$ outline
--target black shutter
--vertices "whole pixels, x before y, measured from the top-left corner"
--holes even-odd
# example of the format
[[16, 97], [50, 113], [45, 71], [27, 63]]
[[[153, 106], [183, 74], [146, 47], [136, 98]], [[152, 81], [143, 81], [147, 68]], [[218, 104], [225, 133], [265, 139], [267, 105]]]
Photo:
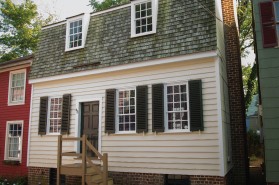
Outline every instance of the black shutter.
[[138, 133], [141, 132], [148, 132], [148, 86], [138, 86], [136, 89], [136, 130]]
[[70, 118], [71, 102], [71, 94], [67, 94], [63, 95], [62, 114], [61, 131], [61, 134], [69, 134], [70, 122]]
[[153, 122], [152, 127], [152, 131], [155, 132], [164, 132], [164, 85], [162, 84], [156, 84], [152, 85], [152, 120]]
[[48, 97], [41, 97], [40, 100], [40, 104], [39, 119], [39, 123], [38, 134], [41, 135], [45, 135], [46, 133], [47, 119], [48, 103]]
[[190, 122], [190, 130], [193, 131], [202, 131], [204, 130], [203, 123], [203, 111], [202, 92], [202, 81], [200, 80], [192, 80], [194, 81], [189, 81], [189, 98]]
[[115, 113], [116, 105], [115, 107], [116, 93], [116, 89], [110, 89], [106, 90], [106, 100], [105, 117], [105, 132], [108, 133], [115, 133]]
[[274, 12], [273, 1], [264, 1], [266, 2], [262, 2], [258, 5], [260, 5], [260, 12], [262, 28], [262, 32], [263, 46], [265, 48], [269, 48], [274, 47], [278, 45], [277, 41], [277, 37], [275, 20], [275, 16]]

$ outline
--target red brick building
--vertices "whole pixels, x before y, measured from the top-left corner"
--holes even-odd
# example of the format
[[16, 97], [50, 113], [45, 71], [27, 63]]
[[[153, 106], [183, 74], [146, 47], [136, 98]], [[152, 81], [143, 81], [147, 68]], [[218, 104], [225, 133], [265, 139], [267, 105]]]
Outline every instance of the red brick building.
[[28, 56], [5, 62], [0, 63], [0, 113], [0, 161], [0, 177], [11, 177], [26, 176], [28, 171], [27, 168], [27, 158], [28, 138], [29, 120], [30, 104], [31, 90], [31, 86], [28, 82], [28, 76], [33, 56]]

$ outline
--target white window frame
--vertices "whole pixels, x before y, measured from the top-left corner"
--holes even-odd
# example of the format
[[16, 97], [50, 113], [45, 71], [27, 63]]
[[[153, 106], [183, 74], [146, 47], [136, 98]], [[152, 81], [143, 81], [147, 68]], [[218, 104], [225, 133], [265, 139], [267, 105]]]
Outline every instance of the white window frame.
[[[157, 25], [158, 7], [158, 0], [136, 0], [131, 2], [131, 38], [136, 37], [152, 34], [156, 33], [157, 29]], [[151, 2], [152, 4], [152, 31], [136, 34], [135, 15], [135, 9], [136, 5], [144, 3], [146, 3], [147, 2]]]
[[[21, 70], [11, 71], [9, 77], [9, 82], [8, 97], [8, 106], [19, 105], [21, 105], [25, 104], [25, 100], [26, 84], [26, 69], [19, 69]], [[12, 87], [12, 78], [14, 74], [18, 74], [20, 73], [24, 73], [24, 85], [23, 96], [23, 100], [19, 101], [14, 101], [13, 103], [12, 98], [12, 93], [11, 95], [12, 91], [11, 89]]]
[[[14, 121], [7, 121], [6, 124], [6, 130], [5, 143], [5, 147], [4, 160], [13, 161], [17, 161], [21, 162], [22, 158], [22, 153], [23, 137], [24, 125], [24, 121], [22, 120], [18, 120]], [[11, 125], [11, 124], [21, 124], [22, 126], [21, 135], [20, 152], [19, 158], [12, 158], [7, 156], [9, 156], [8, 151], [9, 153], [8, 146], [9, 148], [8, 143], [9, 126]]]
[[[176, 83], [178, 82], [164, 84], [164, 115], [165, 123], [164, 121], [165, 132], [168, 133], [176, 133], [181, 132], [185, 133], [186, 132], [190, 132], [191, 123], [190, 116], [190, 110], [191, 112], [189, 105], [189, 85], [188, 81], [184, 81], [186, 82], [182, 82]], [[187, 109], [188, 117], [188, 129], [168, 129], [168, 108], [167, 91], [167, 86], [184, 85], [186, 84], [187, 101], [187, 105], [188, 111]]]
[[54, 97], [49, 97], [48, 100], [48, 104], [47, 119], [47, 135], [59, 135], [61, 134], [61, 130], [60, 128], [60, 132], [54, 133], [50, 132], [50, 117], [51, 103], [51, 99], [56, 98], [60, 98], [62, 99], [61, 108], [61, 126], [62, 124], [62, 113], [63, 101], [63, 97], [61, 96], [52, 96]]
[[[137, 109], [137, 105], [136, 98], [137, 100], [136, 93], [136, 88], [124, 88], [122, 89], [118, 89], [116, 92], [116, 108], [115, 123], [116, 123], [115, 126], [115, 133], [118, 134], [135, 134], [136, 132], [137, 124], [136, 120], [137, 116], [136, 113]], [[129, 90], [134, 90], [135, 92], [135, 131], [119, 131], [119, 91], [131, 91]]]
[[[86, 41], [87, 34], [88, 30], [89, 21], [90, 19], [90, 15], [88, 14], [83, 14], [78, 16], [72, 17], [67, 19], [66, 30], [65, 50], [66, 51], [70, 51], [79, 49], [84, 48]], [[70, 36], [70, 23], [75, 22], [80, 20], [82, 20], [82, 45], [80, 46], [71, 48], [69, 47], [70, 39], [69, 34]]]

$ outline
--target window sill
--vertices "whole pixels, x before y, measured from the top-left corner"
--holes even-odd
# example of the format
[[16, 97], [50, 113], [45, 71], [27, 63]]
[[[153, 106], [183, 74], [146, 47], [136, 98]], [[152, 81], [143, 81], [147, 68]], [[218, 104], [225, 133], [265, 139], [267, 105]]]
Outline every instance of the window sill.
[[80, 49], [83, 49], [84, 47], [84, 45], [81, 45], [83, 46], [72, 48], [66, 48], [65, 51], [66, 52], [72, 51]]
[[147, 32], [139, 34], [131, 34], [131, 38], [134, 38], [148, 35], [154, 34], [157, 32], [155, 31], [150, 31], [152, 32]]
[[20, 161], [18, 160], [5, 160], [4, 159], [3, 164], [7, 165], [16, 166], [20, 165]]
[[10, 102], [9, 101], [8, 106], [12, 106], [23, 105], [25, 104], [24, 100], [23, 102]]

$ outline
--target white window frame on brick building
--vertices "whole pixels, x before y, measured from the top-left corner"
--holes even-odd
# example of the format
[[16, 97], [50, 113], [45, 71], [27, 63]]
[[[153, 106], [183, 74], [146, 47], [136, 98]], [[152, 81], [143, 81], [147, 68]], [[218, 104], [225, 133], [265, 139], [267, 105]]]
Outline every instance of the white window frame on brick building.
[[[185, 83], [171, 83], [165, 84], [164, 96], [165, 100], [165, 128], [165, 132], [190, 132], [190, 128], [189, 99], [189, 86], [188, 82], [183, 82]], [[182, 86], [185, 86], [185, 91], [182, 92], [181, 89]], [[172, 128], [169, 128], [169, 124], [171, 124], [172, 122], [173, 124]], [[173, 88], [172, 89], [171, 93], [168, 89], [169, 88]], [[174, 91], [178, 86], [178, 90]], [[186, 105], [183, 108], [182, 105]], [[179, 126], [181, 128], [176, 128]]]
[[[117, 102], [116, 111], [116, 133], [126, 133], [124, 134], [131, 133], [136, 133], [136, 89], [134, 88], [131, 88], [127, 89], [121, 89], [117, 91], [116, 96], [116, 104]], [[125, 130], [125, 125], [129, 125], [129, 129], [127, 130]], [[131, 98], [131, 93], [133, 90], [134, 94]], [[127, 121], [126, 117], [129, 118], [129, 121]], [[132, 125], [134, 125], [133, 128], [134, 129], [131, 129]], [[120, 126], [123, 126], [123, 129], [120, 128]], [[132, 98], [134, 102], [132, 104]], [[134, 110], [131, 108], [134, 107]], [[121, 108], [122, 110], [122, 111], [120, 110]], [[122, 116], [123, 120], [121, 118]], [[134, 119], [131, 118], [134, 117]], [[124, 100], [126, 99], [127, 101]], [[124, 103], [126, 102], [127, 104]]]
[[[158, 0], [135, 0], [131, 2], [131, 38], [135, 37], [147, 35], [156, 33], [157, 27], [158, 4]], [[151, 25], [152, 30], [148, 32], [148, 25]], [[141, 29], [139, 33], [137, 33], [137, 29]], [[143, 33], [143, 28], [145, 28], [145, 30]]]
[[[47, 134], [50, 135], [59, 135], [61, 131], [62, 116], [62, 112], [63, 100], [62, 96], [57, 96], [55, 97], [50, 97], [48, 101], [48, 111], [47, 128]], [[57, 128], [54, 128], [55, 127]]]
[[[16, 161], [17, 161], [21, 162], [22, 154], [23, 131], [24, 121], [22, 120], [16, 121], [7, 121], [6, 128], [6, 133], [5, 152], [5, 160]], [[15, 156], [13, 152], [15, 152], [17, 153], [17, 157]], [[20, 127], [17, 126], [21, 125], [20, 126]], [[17, 146], [16, 148], [14, 147]]]
[[26, 69], [22, 69], [20, 70], [12, 71], [10, 72], [9, 81], [9, 85], [8, 100], [8, 104], [9, 106], [16, 105], [21, 105], [25, 103], [25, 99], [26, 81]]
[[[88, 14], [81, 14], [76, 16], [68, 18], [67, 19], [66, 34], [65, 51], [69, 51], [79, 49], [84, 48], [86, 41], [87, 34], [90, 17], [90, 15]], [[75, 42], [78, 43], [75, 47]], [[78, 37], [78, 35], [81, 35], [81, 37]]]

